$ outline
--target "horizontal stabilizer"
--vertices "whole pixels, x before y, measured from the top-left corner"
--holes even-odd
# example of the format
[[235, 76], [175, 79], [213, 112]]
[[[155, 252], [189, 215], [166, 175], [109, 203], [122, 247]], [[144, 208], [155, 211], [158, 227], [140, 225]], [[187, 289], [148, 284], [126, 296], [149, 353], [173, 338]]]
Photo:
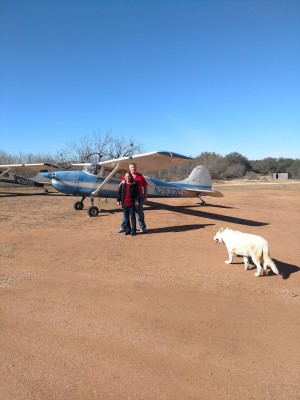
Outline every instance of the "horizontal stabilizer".
[[185, 189], [188, 191], [196, 193], [197, 191], [198, 195], [203, 196], [220, 197], [224, 197], [223, 193], [219, 191], [214, 189], [209, 190], [205, 190], [189, 189]]

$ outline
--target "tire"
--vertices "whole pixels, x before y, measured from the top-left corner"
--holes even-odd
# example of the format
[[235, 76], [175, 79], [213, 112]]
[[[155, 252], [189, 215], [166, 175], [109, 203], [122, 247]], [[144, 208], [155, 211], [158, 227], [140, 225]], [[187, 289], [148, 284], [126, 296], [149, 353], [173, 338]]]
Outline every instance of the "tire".
[[91, 217], [95, 217], [98, 216], [99, 212], [99, 210], [96, 206], [93, 206], [89, 207], [88, 211], [88, 215]]
[[77, 210], [82, 210], [84, 207], [84, 203], [82, 201], [78, 201], [74, 203], [74, 208], [77, 212]]

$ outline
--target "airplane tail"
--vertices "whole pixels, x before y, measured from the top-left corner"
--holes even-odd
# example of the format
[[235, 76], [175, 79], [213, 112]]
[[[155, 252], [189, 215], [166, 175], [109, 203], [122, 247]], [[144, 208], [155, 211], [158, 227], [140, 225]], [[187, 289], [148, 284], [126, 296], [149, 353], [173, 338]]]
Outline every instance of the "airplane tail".
[[212, 188], [212, 183], [211, 176], [207, 168], [207, 167], [200, 165], [193, 169], [189, 177], [183, 180], [172, 183], [182, 186], [187, 190], [196, 194], [194, 195], [202, 196], [223, 197], [224, 195], [220, 192]]
[[192, 189], [197, 189], [201, 190], [206, 188], [207, 189], [211, 189], [212, 187], [212, 183], [211, 176], [207, 168], [208, 167], [202, 166], [204, 165], [199, 165], [193, 169], [189, 177], [183, 180], [175, 182], [177, 183], [184, 184], [188, 188], [190, 185]]

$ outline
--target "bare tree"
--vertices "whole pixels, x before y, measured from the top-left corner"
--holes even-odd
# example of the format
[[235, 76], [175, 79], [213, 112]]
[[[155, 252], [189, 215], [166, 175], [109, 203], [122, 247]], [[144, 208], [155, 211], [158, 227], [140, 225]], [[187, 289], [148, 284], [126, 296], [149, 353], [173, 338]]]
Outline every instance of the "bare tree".
[[59, 162], [62, 163], [88, 162], [88, 155], [94, 152], [93, 147], [90, 136], [85, 136], [79, 140], [79, 145], [75, 142], [68, 143], [65, 147], [58, 152], [57, 157]]
[[107, 159], [114, 158], [127, 157], [141, 151], [142, 149], [142, 145], [138, 144], [134, 138], [130, 137], [129, 139], [114, 137], [111, 132], [101, 133], [103, 132], [97, 132], [91, 136], [85, 136], [81, 139], [78, 144], [74, 142], [69, 144], [58, 153], [59, 162], [65, 163], [88, 162], [99, 162]]
[[229, 165], [223, 175], [224, 178], [231, 179], [242, 178], [245, 174], [246, 172], [245, 165], [241, 164], [233, 164]]
[[0, 164], [15, 164], [36, 163], [43, 163], [41, 162], [55, 163], [55, 159], [50, 153], [44, 154], [39, 153], [35, 154], [31, 153], [24, 153], [20, 152], [17, 154], [11, 155], [1, 150], [0, 151]]
[[95, 154], [97, 154], [99, 158], [99, 162], [103, 160], [104, 159], [108, 158], [109, 154], [108, 155], [108, 150], [113, 144], [115, 140], [112, 135], [111, 132], [107, 132], [104, 134], [100, 133], [102, 132], [97, 132], [94, 137], [94, 146], [96, 150]]
[[5, 152], [1, 150], [0, 151], [0, 164], [5, 164], [3, 165], [15, 163], [15, 161], [14, 157]]
[[136, 142], [134, 138], [130, 137], [129, 139], [121, 138], [119, 138], [115, 139], [113, 143], [111, 143], [109, 153], [109, 157], [111, 158], [115, 158], [128, 157], [133, 155], [142, 150], [142, 146]]
[[213, 152], [203, 152], [195, 159], [196, 165], [204, 165], [209, 169], [212, 179], [222, 179], [224, 172], [227, 168], [228, 164], [227, 159], [222, 156]]

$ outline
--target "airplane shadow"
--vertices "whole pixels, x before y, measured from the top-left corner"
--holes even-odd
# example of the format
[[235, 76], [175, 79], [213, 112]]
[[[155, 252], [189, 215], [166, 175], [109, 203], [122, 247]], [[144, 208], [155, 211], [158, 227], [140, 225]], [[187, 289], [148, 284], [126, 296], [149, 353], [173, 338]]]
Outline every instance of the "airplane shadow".
[[158, 233], [162, 233], [181, 232], [195, 230], [204, 228], [208, 226], [215, 225], [213, 224], [190, 224], [186, 225], [176, 226], [169, 227], [165, 227], [153, 229], [147, 229], [147, 235], [149, 234]]
[[196, 203], [195, 205], [189, 206], [188, 206], [189, 208], [202, 206], [205, 207], [221, 208], [226, 209], [234, 209], [234, 207], [221, 205], [213, 204], [208, 203], [204, 205], [201, 203]]
[[64, 194], [56, 192], [50, 192], [32, 193], [19, 193], [13, 192], [15, 193], [7, 192], [2, 192], [1, 190], [0, 194], [0, 198], [3, 197], [3, 198], [10, 197], [21, 197], [40, 196], [65, 196]]
[[176, 212], [197, 217], [198, 217], [232, 223], [249, 226], [261, 226], [268, 225], [268, 223], [264, 222], [251, 220], [229, 216], [222, 215], [215, 213], [210, 213], [206, 211], [197, 210], [193, 210], [184, 206], [172, 206], [160, 203], [153, 202], [148, 200], [146, 204], [145, 210], [152, 210], [163, 209], [172, 212]]
[[[260, 221], [250, 220], [231, 216], [227, 216], [215, 213], [211, 213], [207, 211], [203, 211], [198, 209], [202, 205], [182, 206], [172, 206], [156, 202], [151, 201], [147, 201], [145, 205], [145, 210], [149, 211], [163, 209], [172, 212], [177, 212], [182, 214], [189, 215], [201, 218], [211, 219], [215, 221], [219, 221], [231, 223], [248, 226], [261, 226], [268, 225], [268, 223]], [[65, 196], [65, 194], [54, 192], [28, 193], [22, 193], [0, 192], [0, 197], [31, 196]], [[210, 207], [232, 209], [233, 207], [224, 206], [220, 205], [208, 205], [202, 207]], [[122, 211], [119, 209], [116, 210], [105, 211], [111, 213]], [[198, 208], [196, 209], [190, 209], [192, 208]]]
[[[186, 225], [182, 225], [165, 227], [160, 228], [150, 229], [147, 228], [147, 234], [160, 233], [181, 232], [200, 229], [205, 228], [205, 227], [214, 225], [216, 224], [190, 224]], [[122, 209], [116, 209], [114, 210], [102, 210], [99, 215], [104, 216], [108, 214], [122, 213]], [[138, 230], [136, 234], [140, 234]]]

